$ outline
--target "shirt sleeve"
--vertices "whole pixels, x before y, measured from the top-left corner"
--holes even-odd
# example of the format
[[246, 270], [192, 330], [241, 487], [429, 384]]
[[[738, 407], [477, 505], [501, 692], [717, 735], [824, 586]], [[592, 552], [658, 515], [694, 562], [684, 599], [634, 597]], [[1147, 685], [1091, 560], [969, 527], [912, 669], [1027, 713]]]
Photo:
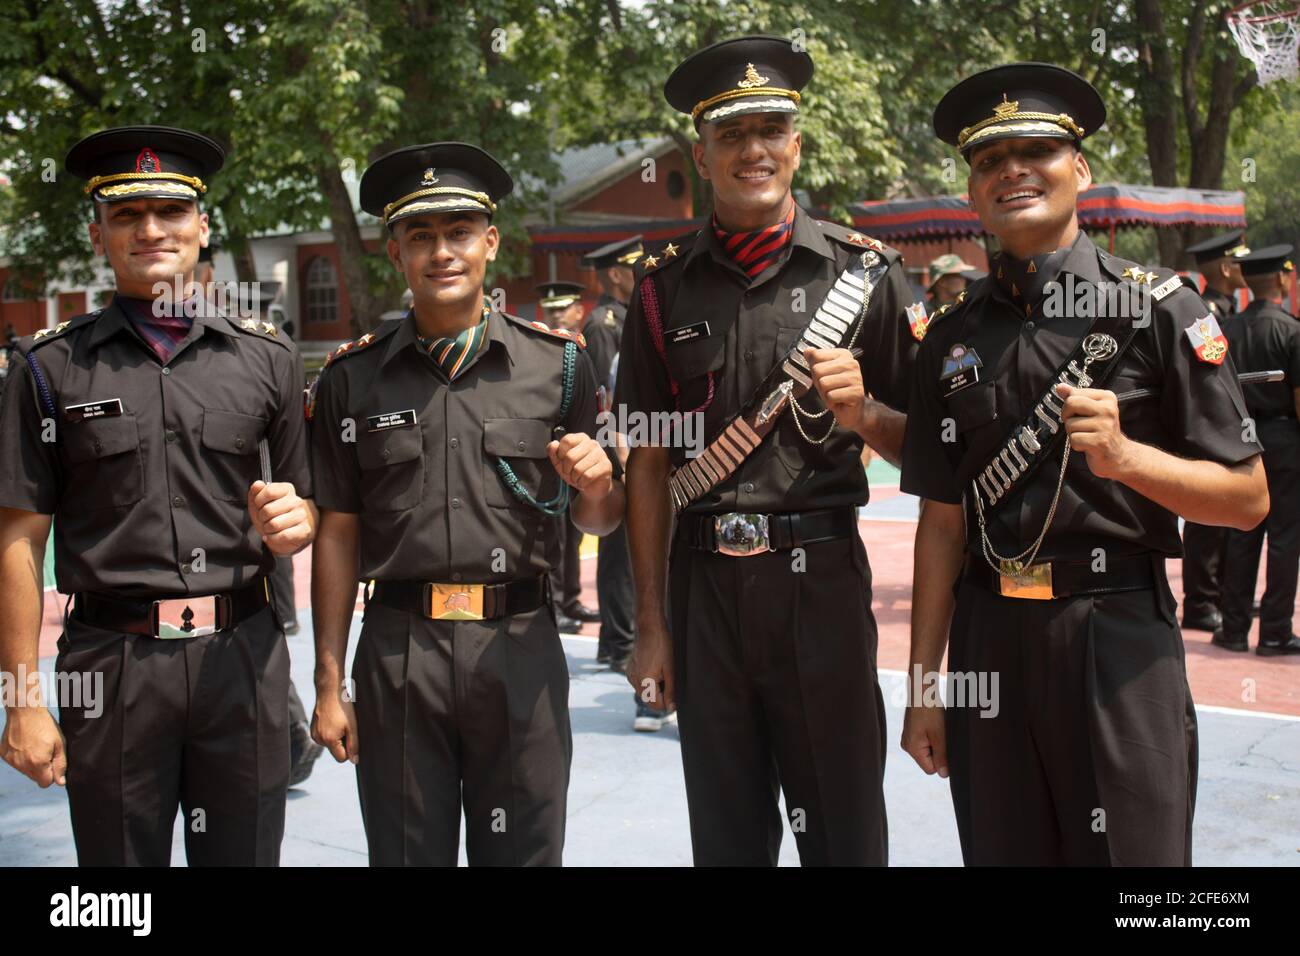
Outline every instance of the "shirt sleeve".
[[576, 362], [573, 394], [563, 423], [567, 433], [579, 432], [595, 438], [597, 433], [597, 419], [596, 377], [591, 357], [583, 350], [579, 350]]
[[1205, 315], [1201, 298], [1188, 290], [1179, 290], [1164, 302], [1154, 323], [1164, 368], [1160, 399], [1161, 421], [1174, 446], [1166, 450], [1185, 457], [1231, 465], [1248, 459], [1262, 451], [1259, 441], [1251, 440], [1246, 425], [1248, 414], [1231, 351], [1220, 365], [1204, 361], [1197, 356], [1186, 329]]
[[11, 352], [10, 369], [0, 403], [0, 506], [49, 515], [54, 514], [60, 497], [61, 475], [57, 452], [57, 426], [41, 408], [32, 374], [22, 353], [15, 349]]
[[335, 369], [323, 371], [317, 386], [316, 405], [310, 428], [310, 457], [314, 483], [314, 498], [318, 508], [358, 515], [362, 510], [360, 487], [360, 468], [356, 453], [356, 437], [359, 426], [357, 422], [348, 420], [345, 376]]
[[872, 296], [872, 300], [859, 343], [863, 350], [860, 362], [865, 386], [874, 398], [899, 411], [905, 411], [909, 403], [911, 382], [918, 343], [911, 333], [905, 309], [914, 302], [914, 295], [906, 278], [902, 261], [898, 260], [892, 263]]
[[[651, 414], [655, 412], [674, 411], [675, 407], [668, 374], [663, 360], [655, 348], [642, 307], [639, 284], [628, 310], [619, 355], [619, 371], [616, 394], [617, 404], [629, 413]], [[642, 282], [653, 282], [649, 277]]]
[[1300, 320], [1293, 320], [1289, 326], [1284, 326], [1287, 330], [1284, 352], [1285, 358], [1286, 383], [1291, 390], [1300, 389]]
[[961, 454], [956, 437], [956, 426], [938, 393], [938, 364], [934, 356], [936, 350], [924, 341], [917, 353], [912, 376], [905, 434], [901, 457], [900, 491], [920, 497], [949, 504], [959, 504], [963, 495], [956, 476]]
[[278, 363], [280, 380], [278, 384], [279, 404], [268, 431], [268, 438], [272, 469], [271, 473], [275, 481], [291, 482], [301, 498], [312, 497], [313, 486], [305, 421], [303, 411], [303, 384], [305, 379], [303, 361], [295, 346]]

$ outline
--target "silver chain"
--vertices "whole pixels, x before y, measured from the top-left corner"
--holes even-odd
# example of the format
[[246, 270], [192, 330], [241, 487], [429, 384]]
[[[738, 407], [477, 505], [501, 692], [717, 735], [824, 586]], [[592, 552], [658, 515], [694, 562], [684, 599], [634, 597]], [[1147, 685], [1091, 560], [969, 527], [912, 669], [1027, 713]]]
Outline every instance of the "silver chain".
[[[986, 531], [985, 519], [978, 488], [972, 480], [972, 487], [985, 560], [995, 572], [1004, 573], [1004, 565], [1018, 566], [1016, 572], [1027, 565], [1032, 565], [1039, 550], [1052, 523], [1062, 490], [1071, 448], [1068, 435], [1064, 439], [1064, 448], [1058, 481], [1048, 513], [1042, 529], [1031, 547], [1012, 558], [1003, 557], [994, 550]], [[995, 565], [994, 558], [1000, 563]]]
[[[791, 399], [792, 417], [799, 433], [806, 442], [813, 445], [822, 445], [830, 438], [836, 427], [836, 423], [833, 419], [826, 432], [822, 437], [815, 439], [809, 436], [800, 420], [801, 415], [810, 421], [819, 419], [830, 413], [830, 408], [825, 408], [819, 412], [813, 413], [806, 411], [792, 395]], [[864, 316], [870, 304], [872, 288], [867, 285], [855, 321], [854, 330], [848, 343], [844, 347], [851, 350], [854, 346], [864, 323]], [[868, 268], [866, 253], [862, 253], [862, 259], [864, 270]]]

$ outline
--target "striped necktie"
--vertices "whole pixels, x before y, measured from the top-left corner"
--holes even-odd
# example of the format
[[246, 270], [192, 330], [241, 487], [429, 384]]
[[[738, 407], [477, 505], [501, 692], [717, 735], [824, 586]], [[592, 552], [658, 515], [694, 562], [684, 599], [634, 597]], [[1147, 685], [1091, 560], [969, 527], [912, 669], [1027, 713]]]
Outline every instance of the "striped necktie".
[[780, 222], [760, 230], [737, 233], [728, 233], [719, 226], [715, 215], [713, 225], [717, 238], [727, 253], [745, 272], [751, 280], [779, 261], [791, 241], [795, 208], [792, 202], [787, 213]]
[[165, 306], [160, 310], [165, 313], [160, 316], [154, 314], [155, 302], [119, 295], [114, 296], [119, 306], [131, 322], [137, 332], [158, 358], [159, 362], [165, 365], [180, 344], [190, 333], [194, 320], [185, 314], [186, 308], [185, 302], [175, 307]]
[[478, 324], [464, 330], [454, 337], [417, 338], [421, 347], [425, 349], [448, 380], [452, 381], [471, 366], [488, 342], [486, 309]]

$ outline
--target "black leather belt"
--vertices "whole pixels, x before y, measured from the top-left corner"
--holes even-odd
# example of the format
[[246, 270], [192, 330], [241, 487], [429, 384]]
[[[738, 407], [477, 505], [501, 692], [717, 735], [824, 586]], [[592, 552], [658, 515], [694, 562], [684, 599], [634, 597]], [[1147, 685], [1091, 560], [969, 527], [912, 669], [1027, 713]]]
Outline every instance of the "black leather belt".
[[234, 627], [269, 605], [268, 579], [259, 576], [253, 583], [235, 591], [210, 595], [155, 599], [126, 597], [94, 592], [83, 592], [75, 595], [71, 614], [74, 619], [105, 630], [167, 639], [198, 637]]
[[543, 575], [534, 579], [495, 584], [468, 584], [460, 583], [442, 584], [418, 581], [377, 581], [370, 599], [392, 608], [417, 613], [434, 620], [489, 620], [532, 611], [542, 606], [546, 600], [547, 577]]
[[685, 514], [679, 517], [681, 531], [690, 547], [700, 550], [737, 556], [744, 556], [772, 551], [788, 550], [800, 546], [848, 537], [858, 532], [856, 510], [852, 505], [839, 508], [794, 513], [772, 514], [734, 513], [716, 514]]
[[1104, 570], [1095, 570], [1092, 560], [1058, 560], [1031, 565], [1023, 574], [1015, 576], [1001, 574], [991, 569], [982, 556], [968, 554], [963, 571], [965, 579], [975, 585], [1004, 597], [1028, 599], [1051, 599], [1149, 589], [1154, 587], [1157, 580], [1156, 561], [1163, 567], [1164, 556], [1153, 553], [1107, 558]]

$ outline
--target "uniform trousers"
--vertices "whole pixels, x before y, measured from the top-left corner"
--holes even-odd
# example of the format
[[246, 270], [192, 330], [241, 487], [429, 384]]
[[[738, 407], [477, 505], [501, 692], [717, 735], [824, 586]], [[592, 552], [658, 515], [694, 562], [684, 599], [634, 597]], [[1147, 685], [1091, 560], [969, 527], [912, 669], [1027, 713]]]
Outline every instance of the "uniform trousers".
[[70, 616], [58, 644], [57, 673], [88, 674], [103, 681], [101, 714], [83, 705], [60, 707], [60, 725], [67, 743], [67, 789], [79, 865], [169, 865], [177, 806], [183, 808], [186, 855], [189, 865], [278, 866], [285, 819], [286, 794], [290, 767], [288, 716], [289, 652], [280, 626], [269, 605], [233, 628], [205, 636], [182, 639], [164, 639], [102, 630]]
[[550, 573], [551, 589], [557, 608], [563, 612], [567, 611], [580, 601], [581, 593], [581, 561], [580, 548], [583, 532], [574, 526], [567, 511], [562, 519], [554, 524], [559, 537], [561, 549], [561, 561]]
[[1196, 719], [1185, 671], [1183, 644], [1161, 558], [1155, 558], [1156, 588], [1049, 600], [1003, 598], [965, 579], [960, 580], [950, 637], [949, 670], [956, 675], [997, 676], [996, 707], [949, 706], [946, 711], [950, 782], [963, 855], [966, 865], [1189, 865], [1197, 767]]
[[562, 856], [572, 744], [568, 710], [568, 665], [552, 613], [548, 607], [487, 621], [436, 620], [369, 601], [352, 669], [360, 750], [356, 773], [371, 865], [456, 866], [463, 806], [466, 825], [466, 850], [469, 865], [560, 865]]
[[620, 524], [618, 528], [599, 539], [597, 563], [597, 590], [599, 610], [601, 616], [598, 649], [614, 661], [624, 660], [631, 654], [634, 641], [634, 593], [629, 552], [625, 524]]
[[884, 704], [876, 673], [877, 631], [871, 608], [871, 579], [864, 546], [858, 536], [804, 546], [802, 558], [789, 550], [737, 557], [694, 550], [677, 534], [670, 567], [669, 617], [674, 648], [679, 728], [695, 865], [776, 865], [783, 831], [777, 796], [781, 791], [803, 865], [887, 863], [887, 836], [883, 781], [886, 735]]
[[1223, 594], [1223, 570], [1226, 541], [1226, 529], [1185, 522], [1183, 532], [1184, 557], [1182, 562], [1184, 601], [1184, 616], [1196, 617], [1220, 608]]

